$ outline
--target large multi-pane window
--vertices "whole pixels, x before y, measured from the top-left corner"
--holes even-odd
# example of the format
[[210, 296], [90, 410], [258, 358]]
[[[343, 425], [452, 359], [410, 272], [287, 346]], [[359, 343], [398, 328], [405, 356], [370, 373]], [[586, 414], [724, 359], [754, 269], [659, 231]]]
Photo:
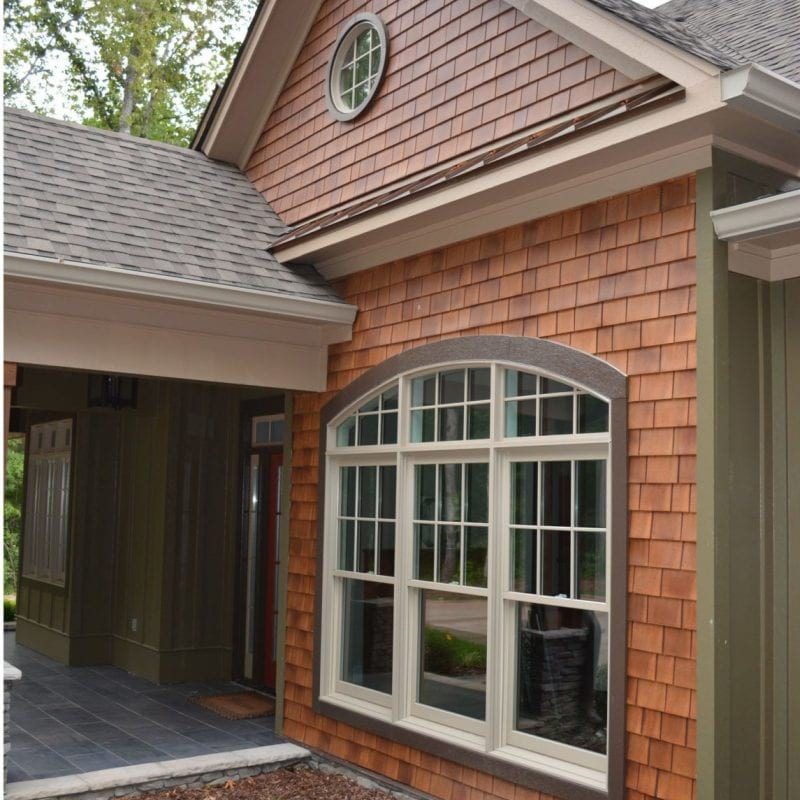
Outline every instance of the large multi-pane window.
[[333, 420], [327, 431], [325, 524], [320, 687], [321, 699], [517, 764], [527, 764], [589, 786], [606, 787], [609, 706], [610, 456], [609, 401], [560, 377], [509, 364], [477, 362], [452, 365], [401, 375], [367, 396]]

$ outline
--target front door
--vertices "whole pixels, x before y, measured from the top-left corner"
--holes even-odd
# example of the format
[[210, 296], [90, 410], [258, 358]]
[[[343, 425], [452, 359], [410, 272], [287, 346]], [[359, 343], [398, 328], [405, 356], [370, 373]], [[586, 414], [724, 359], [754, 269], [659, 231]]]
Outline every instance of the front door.
[[283, 415], [272, 414], [251, 417], [246, 429], [250, 431], [250, 440], [245, 452], [243, 475], [243, 530], [242, 542], [243, 592], [239, 594], [245, 611], [241, 616], [241, 676], [245, 681], [274, 690], [276, 681], [276, 665], [278, 597], [278, 578], [280, 566], [280, 541], [281, 489], [283, 462], [282, 436], [283, 432]]

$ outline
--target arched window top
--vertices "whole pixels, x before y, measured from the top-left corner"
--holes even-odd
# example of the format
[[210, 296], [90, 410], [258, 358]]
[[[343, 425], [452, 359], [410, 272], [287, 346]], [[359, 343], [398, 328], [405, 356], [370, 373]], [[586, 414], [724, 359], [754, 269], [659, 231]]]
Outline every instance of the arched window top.
[[[345, 402], [360, 387], [372, 389], [335, 415], [336, 405], [342, 406], [342, 398], [325, 408], [325, 417], [334, 420], [335, 434], [327, 446], [351, 448], [372, 447], [382, 448], [429, 443], [568, 437], [583, 438], [609, 434], [610, 398], [624, 394], [624, 377], [606, 363], [564, 346], [538, 340], [517, 340], [506, 337], [469, 337], [465, 339], [425, 346], [392, 359], [364, 376], [343, 392]], [[465, 346], [479, 358], [437, 364], [438, 358], [454, 348], [464, 354]], [[397, 369], [392, 380], [374, 388], [392, 367]], [[429, 368], [417, 365], [426, 350], [433, 363]], [[531, 361], [544, 362], [540, 367]]]

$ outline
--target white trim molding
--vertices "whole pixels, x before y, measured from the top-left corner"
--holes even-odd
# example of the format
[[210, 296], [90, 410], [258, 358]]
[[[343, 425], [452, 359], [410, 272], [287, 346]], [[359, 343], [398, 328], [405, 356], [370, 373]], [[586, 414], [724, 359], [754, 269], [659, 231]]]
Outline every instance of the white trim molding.
[[800, 277], [800, 189], [710, 212], [717, 238], [728, 243], [728, 266], [731, 271], [768, 281], [775, 281]]
[[129, 294], [252, 311], [281, 318], [298, 318], [305, 321], [327, 324], [351, 325], [358, 310], [356, 306], [324, 300], [287, 295], [242, 287], [193, 280], [159, 274], [139, 272], [113, 267], [7, 252], [4, 258], [4, 272], [6, 276]]
[[785, 128], [795, 133], [800, 133], [800, 85], [769, 70], [756, 64], [748, 64], [720, 75], [722, 101], [737, 109], [766, 120], [777, 126]]
[[33, 365], [303, 391], [321, 391], [327, 386], [328, 344], [350, 340], [355, 307], [319, 302], [309, 306], [306, 318], [294, 307], [289, 315], [273, 296], [261, 296], [256, 292], [229, 293], [230, 287], [198, 287], [191, 281], [179, 281], [97, 268], [93, 272], [84, 266], [12, 257], [6, 258], [5, 291], [5, 358], [16, 363]]

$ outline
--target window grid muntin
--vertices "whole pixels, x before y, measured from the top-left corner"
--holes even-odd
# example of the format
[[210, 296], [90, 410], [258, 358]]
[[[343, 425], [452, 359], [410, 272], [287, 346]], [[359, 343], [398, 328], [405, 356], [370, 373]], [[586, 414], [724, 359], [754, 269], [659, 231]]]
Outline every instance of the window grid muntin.
[[[508, 362], [496, 360], [459, 362], [430, 366], [399, 375], [398, 445], [360, 448], [363, 455], [372, 458], [391, 451], [398, 463], [397, 560], [395, 583], [395, 640], [402, 639], [395, 662], [395, 677], [409, 675], [393, 682], [391, 723], [401, 722], [451, 742], [458, 736], [460, 744], [517, 763], [523, 753], [530, 765], [558, 776], [603, 788], [607, 769], [607, 756], [513, 730], [513, 707], [516, 690], [500, 692], [497, 686], [515, 686], [516, 640], [505, 616], [520, 602], [610, 612], [611, 524], [610, 468], [606, 475], [607, 535], [605, 566], [606, 599], [603, 603], [588, 600], [524, 594], [508, 590], [508, 548], [491, 542], [500, 538], [489, 536], [489, 588], [419, 582], [413, 578], [413, 533], [399, 533], [409, 527], [413, 501], [413, 484], [404, 471], [416, 463], [488, 458], [490, 466], [489, 527], [508, 531], [508, 503], [494, 510], [494, 499], [502, 491], [500, 466], [510, 459], [551, 460], [602, 459], [610, 466], [610, 406], [606, 399], [572, 383], [574, 395], [587, 394], [607, 404], [609, 427], [603, 432], [535, 437], [505, 437], [505, 370], [519, 370], [561, 382], [565, 379]], [[405, 646], [406, 633], [412, 638], [408, 620], [417, 619], [416, 597], [421, 589], [476, 595], [488, 592], [489, 614], [488, 629], [489, 667], [487, 674], [487, 720], [470, 729], [472, 720], [432, 708], [428, 709], [415, 701], [414, 677], [419, 650]], [[441, 442], [411, 442], [409, 438], [411, 381], [415, 377], [454, 369], [491, 366], [490, 439]], [[328, 447], [328, 463], [350, 459], [359, 448], [334, 448]], [[320, 692], [325, 701], [349, 703], [333, 686], [333, 693]], [[328, 442], [336, 428], [338, 416], [328, 425]], [[503, 647], [513, 643], [514, 654], [502, 653]], [[573, 403], [573, 432], [577, 425], [577, 410]], [[385, 714], [376, 702], [375, 717]], [[606, 657], [611, 671], [612, 653], [609, 649]], [[492, 666], [492, 651], [498, 663]]]

